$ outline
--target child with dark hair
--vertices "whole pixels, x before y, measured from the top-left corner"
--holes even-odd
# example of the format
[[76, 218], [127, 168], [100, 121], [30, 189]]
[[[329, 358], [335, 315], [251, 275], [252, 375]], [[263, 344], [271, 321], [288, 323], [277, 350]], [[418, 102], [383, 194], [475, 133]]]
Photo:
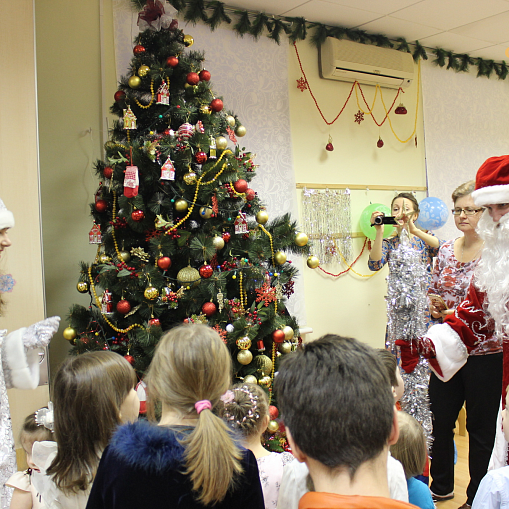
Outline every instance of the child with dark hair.
[[400, 370], [397, 364], [397, 360], [394, 354], [392, 354], [389, 350], [385, 349], [376, 349], [377, 354], [379, 358], [383, 364], [389, 377], [390, 384], [391, 384], [394, 397], [396, 403], [398, 403], [403, 395], [405, 390], [404, 383]]
[[427, 446], [423, 428], [419, 422], [413, 417], [401, 410], [398, 414], [399, 436], [398, 441], [394, 444], [390, 446], [390, 452], [403, 466], [407, 481], [409, 497], [409, 502], [423, 509], [434, 509], [434, 503], [428, 486], [417, 478], [422, 472], [427, 460]]
[[7, 480], [6, 485], [14, 489], [10, 505], [10, 509], [40, 509], [44, 507], [41, 495], [37, 491], [32, 483], [32, 471], [38, 471], [37, 467], [32, 460], [32, 447], [35, 442], [54, 440], [52, 431], [53, 425], [52, 411], [47, 407], [43, 407], [35, 412], [28, 415], [25, 419], [22, 426], [20, 434], [20, 442], [25, 452], [28, 469], [24, 471], [17, 472]]
[[387, 477], [387, 458], [389, 446], [397, 441], [398, 427], [393, 395], [387, 374], [374, 349], [355, 340], [334, 335], [326, 335], [283, 359], [275, 383], [275, 389], [294, 456], [308, 467], [316, 492], [308, 492], [300, 500], [299, 509], [330, 508], [396, 508], [415, 507], [407, 503], [390, 499]]
[[223, 396], [224, 409], [221, 414], [230, 428], [240, 431], [244, 439], [243, 443], [245, 447], [253, 452], [257, 461], [264, 499], [265, 509], [275, 509], [277, 505], [279, 490], [283, 473], [283, 467], [294, 460], [293, 454], [286, 452], [270, 452], [263, 447], [261, 440], [263, 434], [270, 420], [268, 409], [268, 399], [265, 392], [259, 385], [245, 383], [236, 385]]

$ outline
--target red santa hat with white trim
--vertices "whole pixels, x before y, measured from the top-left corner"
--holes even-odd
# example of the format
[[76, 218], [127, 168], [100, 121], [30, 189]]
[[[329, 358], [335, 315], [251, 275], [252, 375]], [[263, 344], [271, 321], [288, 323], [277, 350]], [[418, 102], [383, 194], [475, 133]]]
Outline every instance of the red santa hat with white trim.
[[486, 160], [477, 171], [476, 179], [475, 190], [472, 194], [474, 201], [477, 206], [484, 206], [490, 204], [496, 204], [509, 203], [509, 155], [493, 157]]
[[13, 213], [7, 209], [5, 205], [1, 199], [0, 200], [0, 230], [4, 229], [5, 228], [11, 228], [13, 227], [15, 223]]

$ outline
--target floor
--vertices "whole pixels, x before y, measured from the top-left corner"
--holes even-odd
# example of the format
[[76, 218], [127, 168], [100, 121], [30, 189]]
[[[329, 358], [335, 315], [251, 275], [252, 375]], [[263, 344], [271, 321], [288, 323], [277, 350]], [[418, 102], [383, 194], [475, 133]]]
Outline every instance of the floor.
[[468, 465], [468, 435], [462, 436], [456, 433], [455, 439], [458, 455], [457, 462], [455, 468], [455, 497], [449, 501], [440, 502], [436, 504], [437, 509], [458, 509], [462, 504], [466, 502], [466, 488], [469, 482]]

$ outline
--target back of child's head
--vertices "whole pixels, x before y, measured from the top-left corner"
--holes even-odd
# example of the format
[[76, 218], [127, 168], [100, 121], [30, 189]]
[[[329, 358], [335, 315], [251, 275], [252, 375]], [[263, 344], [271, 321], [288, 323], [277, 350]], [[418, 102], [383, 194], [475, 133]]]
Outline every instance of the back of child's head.
[[396, 358], [389, 350], [385, 349], [375, 349], [376, 353], [383, 364], [386, 370], [391, 386], [394, 387], [398, 386], [398, 382], [396, 376], [397, 362]]
[[222, 500], [242, 470], [240, 461], [242, 454], [237, 444], [233, 441], [231, 433], [223, 420], [212, 412], [212, 408], [219, 404], [221, 396], [228, 388], [231, 378], [231, 359], [227, 348], [216, 331], [202, 324], [185, 324], [172, 329], [161, 338], [155, 352], [146, 378], [147, 386], [149, 416], [153, 419], [155, 402], [161, 402], [163, 406], [183, 417], [197, 418], [196, 426], [188, 436], [182, 440], [185, 450], [185, 460], [186, 472], [190, 477], [197, 500], [205, 505], [213, 504]]
[[53, 432], [43, 424], [36, 421], [36, 416], [39, 411], [48, 411], [48, 407], [43, 407], [36, 412], [30, 414], [25, 418], [20, 431], [20, 441], [25, 450], [31, 450], [31, 443], [38, 441], [53, 441], [54, 439]]
[[303, 348], [282, 359], [278, 375], [275, 379], [275, 389], [283, 419], [295, 442], [302, 452], [332, 470], [346, 469], [352, 478], [361, 464], [377, 457], [388, 443], [393, 425], [394, 411], [394, 401], [387, 373], [373, 348], [354, 339], [330, 334], [307, 344]]
[[424, 431], [420, 423], [412, 416], [402, 411], [398, 411], [399, 437], [397, 443], [390, 446], [390, 451], [392, 456], [401, 462], [407, 479], [422, 474], [427, 458], [427, 449]]
[[255, 384], [245, 383], [241, 383], [233, 386], [230, 391], [227, 391], [227, 396], [224, 400], [224, 408], [222, 415], [229, 427], [240, 431], [245, 438], [261, 434], [264, 430], [262, 428], [264, 418], [268, 413], [268, 399], [266, 394], [262, 388]]
[[137, 381], [133, 368], [123, 356], [110, 351], [94, 351], [67, 359], [58, 370], [53, 383], [52, 398], [54, 409], [54, 432], [58, 447], [57, 455], [47, 472], [52, 476], [58, 488], [65, 492], [76, 492], [87, 489], [96, 471], [101, 454], [108, 443], [117, 425], [121, 424], [120, 407]]

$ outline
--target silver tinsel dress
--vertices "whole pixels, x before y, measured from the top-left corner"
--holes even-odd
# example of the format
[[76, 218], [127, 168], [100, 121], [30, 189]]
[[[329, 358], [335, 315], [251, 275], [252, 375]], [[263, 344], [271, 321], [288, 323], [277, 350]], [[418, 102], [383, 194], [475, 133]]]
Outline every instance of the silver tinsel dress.
[[12, 493], [12, 489], [3, 484], [17, 471], [14, 443], [7, 390], [11, 388], [26, 389], [35, 389], [39, 382], [39, 351], [47, 346], [51, 338], [58, 328], [60, 317], [50, 317], [27, 328], [23, 328], [10, 333], [5, 330], [0, 330], [0, 360], [2, 368], [0, 375], [0, 503], [1, 509], [9, 509]]

